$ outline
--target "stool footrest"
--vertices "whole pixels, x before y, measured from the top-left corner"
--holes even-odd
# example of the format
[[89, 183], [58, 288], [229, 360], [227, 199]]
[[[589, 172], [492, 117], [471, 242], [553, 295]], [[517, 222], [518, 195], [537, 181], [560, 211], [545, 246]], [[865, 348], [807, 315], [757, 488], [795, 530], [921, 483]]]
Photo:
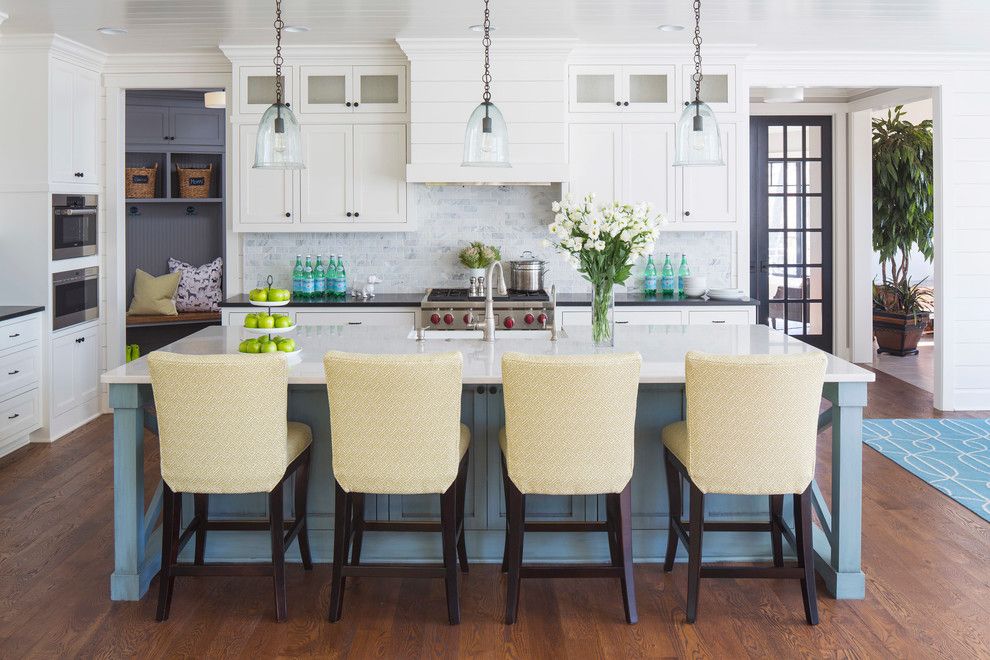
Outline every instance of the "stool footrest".
[[173, 565], [168, 572], [175, 576], [272, 576], [274, 568], [271, 562], [263, 563], [218, 563], [197, 565], [195, 564], [181, 563]]
[[346, 564], [341, 567], [341, 576], [346, 577], [359, 577], [363, 576], [374, 577], [409, 578], [436, 578], [445, 576], [445, 567], [437, 564]]
[[533, 578], [564, 578], [568, 577], [591, 578], [595, 577], [604, 578], [618, 578], [623, 576], [623, 568], [609, 565], [598, 564], [548, 565], [534, 564], [530, 565], [521, 565], [520, 570], [520, 577]]
[[[266, 531], [270, 529], [270, 523], [266, 520], [209, 520], [206, 527], [210, 531]], [[288, 519], [283, 522], [284, 529], [289, 529], [296, 523], [295, 519]]]
[[718, 567], [702, 565], [700, 569], [700, 577], [705, 578], [748, 579], [800, 579], [804, 577], [804, 569], [796, 566], [780, 567], [758, 567], [754, 566], [732, 567]]
[[553, 522], [555, 521], [545, 522], [525, 522], [524, 527], [525, 531], [539, 532], [601, 532], [608, 531], [608, 527], [606, 522], [577, 522], [567, 521]]

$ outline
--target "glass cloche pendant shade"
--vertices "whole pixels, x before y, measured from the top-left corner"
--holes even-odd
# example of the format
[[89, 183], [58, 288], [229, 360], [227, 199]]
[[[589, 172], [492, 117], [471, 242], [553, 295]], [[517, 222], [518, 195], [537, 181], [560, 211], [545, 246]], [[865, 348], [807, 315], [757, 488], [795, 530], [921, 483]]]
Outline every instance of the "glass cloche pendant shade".
[[304, 169], [302, 154], [300, 132], [300, 127], [290, 108], [284, 104], [275, 103], [267, 109], [260, 122], [257, 136], [254, 168], [265, 169]]
[[508, 136], [506, 124], [499, 109], [492, 102], [482, 102], [474, 111], [468, 121], [465, 136], [463, 166], [492, 167], [512, 167], [509, 161]]
[[717, 119], [708, 105], [699, 100], [694, 100], [686, 106], [677, 124], [676, 131], [676, 150], [674, 166], [711, 166], [724, 165]]

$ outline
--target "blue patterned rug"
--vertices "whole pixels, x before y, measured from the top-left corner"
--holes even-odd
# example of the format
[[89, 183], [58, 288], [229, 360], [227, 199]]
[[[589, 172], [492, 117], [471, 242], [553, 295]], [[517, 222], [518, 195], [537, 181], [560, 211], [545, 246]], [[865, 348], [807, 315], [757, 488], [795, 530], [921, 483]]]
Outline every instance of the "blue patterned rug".
[[864, 421], [863, 440], [868, 445], [985, 519], [990, 522], [990, 419], [877, 419]]

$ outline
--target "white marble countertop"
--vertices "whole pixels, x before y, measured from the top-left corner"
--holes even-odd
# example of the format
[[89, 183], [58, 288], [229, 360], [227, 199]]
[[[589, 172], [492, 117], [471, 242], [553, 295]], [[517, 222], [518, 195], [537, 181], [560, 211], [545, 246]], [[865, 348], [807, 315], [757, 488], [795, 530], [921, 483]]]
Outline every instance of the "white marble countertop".
[[[538, 332], [508, 332], [498, 335], [494, 343], [485, 343], [479, 338], [446, 339], [442, 332], [435, 332], [423, 341], [416, 341], [408, 331], [388, 327], [346, 326], [300, 326], [292, 335], [302, 352], [290, 358], [289, 384], [321, 384], [325, 382], [322, 359], [328, 350], [378, 354], [405, 354], [459, 351], [464, 355], [463, 383], [468, 384], [493, 384], [501, 382], [501, 355], [508, 352], [548, 355], [590, 354], [597, 352], [591, 341], [590, 326], [572, 326], [554, 343]], [[629, 325], [616, 328], [616, 341], [615, 352], [639, 352], [642, 356], [641, 383], [684, 383], [684, 356], [690, 350], [737, 355], [806, 353], [817, 349], [764, 325], [707, 325]], [[161, 349], [182, 354], [236, 353], [240, 340], [253, 336], [240, 327], [215, 326], [201, 330]], [[874, 373], [829, 354], [826, 382], [873, 382]], [[151, 383], [144, 357], [104, 373], [102, 383], [141, 384]]]

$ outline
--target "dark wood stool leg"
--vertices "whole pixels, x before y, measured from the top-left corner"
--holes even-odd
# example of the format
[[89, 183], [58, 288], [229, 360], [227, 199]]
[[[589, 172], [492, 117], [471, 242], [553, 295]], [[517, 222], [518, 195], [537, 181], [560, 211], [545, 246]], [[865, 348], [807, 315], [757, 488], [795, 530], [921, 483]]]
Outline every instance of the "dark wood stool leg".
[[469, 450], [467, 450], [462, 458], [459, 467], [458, 476], [456, 482], [457, 487], [456, 494], [456, 499], [457, 511], [456, 518], [457, 540], [457, 551], [461, 571], [465, 573], [469, 571], [464, 524], [467, 474]]
[[697, 614], [700, 584], [700, 575], [702, 552], [704, 513], [704, 495], [692, 482], [690, 497], [690, 514], [688, 588], [686, 619], [688, 623], [695, 623]]
[[352, 500], [350, 507], [352, 509], [350, 518], [351, 522], [353, 539], [351, 545], [351, 564], [359, 566], [362, 549], [365, 517], [365, 498], [363, 493], [354, 493], [350, 495]]
[[503, 553], [503, 558], [501, 568], [502, 573], [508, 572], [510, 549], [510, 533], [511, 519], [509, 489], [509, 481], [506, 461], [504, 453], [501, 453], [501, 461], [506, 521], [505, 539]]
[[283, 496], [283, 482], [280, 482], [269, 494], [269, 515], [272, 556], [272, 570], [276, 610], [276, 621], [281, 622], [287, 618], [287, 606], [285, 581], [284, 542], [285, 536], [284, 525]]
[[606, 513], [607, 533], [611, 564], [616, 567], [621, 566], [621, 555], [618, 536], [621, 534], [621, 527], [619, 523], [619, 495], [616, 493], [605, 494]]
[[516, 488], [510, 479], [506, 479], [506, 487], [508, 495], [509, 534], [508, 571], [506, 606], [506, 624], [512, 624], [516, 621], [518, 610], [525, 521], [525, 496]]
[[175, 578], [172, 572], [172, 566], [176, 563], [179, 519], [181, 511], [181, 495], [173, 492], [168, 485], [163, 483], [162, 536], [162, 556], [159, 580], [159, 596], [156, 620], [161, 622], [168, 619]]
[[669, 513], [668, 533], [667, 546], [663, 570], [668, 573], [672, 571], [678, 545], [678, 537], [675, 527], [675, 520], [679, 520], [683, 513], [682, 486], [679, 472], [672, 462], [669, 450], [664, 446], [663, 451], [663, 460], [665, 468], [668, 495]]
[[812, 524], [811, 485], [800, 495], [794, 495], [795, 524], [795, 532], [799, 567], [804, 568], [804, 575], [800, 582], [806, 618], [809, 625], [817, 625], [819, 620], [818, 616], [813, 547]]
[[198, 524], [195, 542], [195, 556], [194, 563], [198, 565], [203, 565], [205, 560], [205, 550], [207, 531], [209, 500], [209, 494], [194, 494], [194, 514]]
[[441, 523], [443, 562], [445, 570], [445, 581], [448, 616], [450, 624], [454, 625], [459, 624], [460, 620], [458, 597], [457, 542], [457, 509], [458, 489], [456, 481], [441, 496]]
[[329, 607], [329, 620], [334, 623], [340, 619], [342, 611], [342, 601], [344, 585], [342, 570], [348, 548], [345, 543], [347, 528], [348, 508], [347, 503], [349, 498], [347, 494], [335, 479], [334, 550], [332, 564], [331, 589]]
[[781, 528], [781, 520], [783, 513], [783, 495], [769, 495], [770, 507], [770, 514], [771, 536], [773, 563], [775, 567], [783, 567], [783, 538]]
[[618, 503], [618, 526], [617, 543], [623, 569], [623, 575], [621, 579], [621, 588], [627, 624], [635, 624], [638, 620], [635, 593], [633, 569], [632, 536], [631, 523], [632, 519], [631, 504], [631, 481], [617, 497]]
[[302, 519], [302, 524], [297, 535], [301, 559], [305, 570], [313, 569], [308, 533], [308, 493], [309, 461], [310, 447], [305, 450], [307, 455], [297, 469], [295, 477], [294, 498], [294, 510], [296, 519]]

